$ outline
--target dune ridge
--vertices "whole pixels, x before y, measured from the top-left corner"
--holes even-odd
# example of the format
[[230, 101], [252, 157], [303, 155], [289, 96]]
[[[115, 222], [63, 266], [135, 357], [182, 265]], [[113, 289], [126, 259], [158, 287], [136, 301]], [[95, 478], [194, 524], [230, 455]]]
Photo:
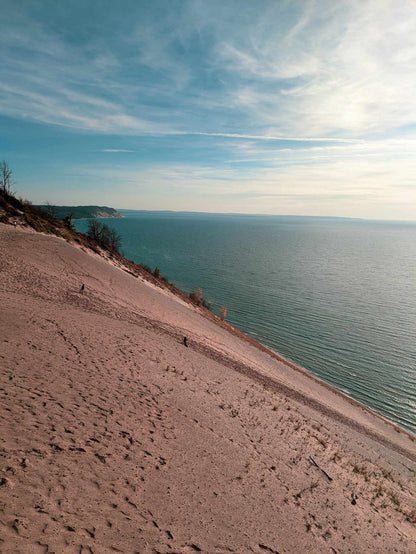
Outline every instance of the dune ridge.
[[[0, 548], [2, 552], [403, 552], [416, 551], [416, 444], [414, 436], [392, 425], [231, 327], [201, 315], [200, 310], [169, 291], [132, 275], [99, 256], [54, 237], [0, 224], [1, 425]], [[84, 294], [79, 293], [82, 282], [87, 286]]]

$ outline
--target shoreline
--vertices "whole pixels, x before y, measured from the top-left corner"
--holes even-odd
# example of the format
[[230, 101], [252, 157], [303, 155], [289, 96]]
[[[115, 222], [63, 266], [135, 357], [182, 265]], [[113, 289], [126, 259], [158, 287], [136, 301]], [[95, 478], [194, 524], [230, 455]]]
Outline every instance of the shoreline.
[[378, 418], [386, 424], [390, 425], [398, 432], [402, 432], [408, 435], [412, 440], [416, 440], [416, 434], [413, 433], [378, 413], [368, 406], [330, 384], [319, 377], [302, 366], [292, 361], [258, 341], [247, 335], [243, 332], [231, 325], [238, 333], [241, 333], [246, 336], [242, 339], [254, 344], [259, 349], [268, 353], [272, 357], [299, 372], [314, 380], [324, 387], [328, 388], [332, 392], [339, 395], [348, 401], [353, 405], [367, 412], [372, 416]]
[[[389, 346], [389, 329], [380, 319], [380, 331], [371, 330], [367, 320], [374, 309], [369, 302], [367, 319], [363, 316], [363, 337], [359, 331], [360, 325], [354, 326], [353, 322], [358, 304], [347, 313], [345, 323], [334, 321], [335, 308], [338, 315], [346, 299], [335, 301], [331, 315], [327, 317], [320, 296], [316, 298], [315, 314], [310, 312], [312, 304], [304, 301], [303, 307], [296, 302], [292, 308], [288, 305], [287, 311], [283, 310], [287, 318], [286, 326], [282, 321], [285, 330], [282, 336], [278, 328], [278, 321], [274, 321], [274, 308], [263, 317], [259, 308], [267, 303], [267, 288], [262, 288], [257, 301], [253, 296], [251, 309], [246, 306], [246, 293], [250, 291], [243, 284], [243, 293], [234, 291], [230, 280], [225, 299], [221, 294], [223, 282], [210, 278], [201, 285], [206, 288], [205, 294], [211, 294], [217, 315], [220, 306], [218, 298], [223, 298], [222, 303], [232, 304], [233, 313], [229, 315], [235, 327], [273, 351], [282, 362], [299, 367], [391, 423], [411, 434], [416, 434], [413, 404], [411, 344], [398, 333], [396, 341]], [[193, 270], [190, 276], [187, 268], [189, 261], [179, 265], [175, 262], [177, 249], [174, 245], [174, 257], [163, 269], [168, 273], [172, 270], [173, 280], [180, 280], [184, 289], [189, 293], [192, 283], [199, 283], [198, 271]], [[143, 250], [133, 248], [129, 242], [130, 255], [139, 262], [141, 257], [149, 262]], [[312, 337], [316, 337], [313, 324], [313, 317], [318, 317], [319, 332], [326, 338], [310, 342]], [[394, 330], [393, 319], [399, 324], [402, 311], [401, 304], [396, 302], [391, 326]], [[288, 342], [280, 344], [279, 336], [285, 337], [288, 332], [292, 338]], [[169, 241], [163, 240], [163, 248], [169, 260]], [[305, 338], [297, 338], [297, 326], [301, 327]], [[305, 313], [296, 315], [295, 309], [303, 309]], [[158, 260], [150, 257], [152, 268]], [[278, 288], [277, 282], [271, 285], [271, 290]], [[407, 336], [411, 337], [411, 328], [407, 328]], [[180, 265], [185, 273], [182, 279]], [[342, 280], [342, 276], [338, 276], [338, 281]], [[283, 302], [279, 295], [279, 302]], [[257, 332], [250, 333], [250, 329]]]
[[[228, 332], [241, 339], [278, 361], [298, 372], [346, 400], [352, 405], [365, 411], [373, 417], [377, 418], [384, 423], [391, 426], [395, 431], [405, 433], [412, 441], [416, 439], [416, 434], [383, 416], [375, 411], [370, 407], [359, 401], [322, 379], [299, 364], [296, 363], [250, 336], [240, 329], [227, 321], [223, 320], [212, 311], [200, 306], [196, 306], [188, 299], [189, 304], [199, 311], [202, 316], [211, 321]], [[170, 288], [164, 282], [157, 281], [157, 285], [182, 299], [184, 294], [180, 289], [175, 288]], [[153, 285], [156, 280], [152, 277], [148, 279], [146, 275], [141, 274], [139, 278], [143, 278]], [[121, 270], [131, 273], [130, 269], [121, 263]]]
[[[240, 329], [225, 320], [223, 320], [209, 309], [194, 304], [186, 293], [176, 287], [174, 283], [170, 283], [163, 278], [158, 279], [146, 271], [137, 271], [141, 266], [135, 262], [129, 260], [118, 254], [114, 257], [110, 256], [103, 250], [100, 255], [86, 247], [81, 247], [81, 249], [93, 257], [97, 255], [108, 263], [128, 274], [138, 279], [144, 280], [152, 286], [159, 288], [174, 296], [187, 304], [205, 318], [226, 331], [254, 347], [260, 351], [265, 353], [272, 358], [297, 372], [346, 401], [351, 405], [358, 408], [379, 420], [384, 424], [390, 426], [398, 433], [403, 433], [409, 437], [411, 441], [416, 441], [416, 434], [404, 428], [373, 410], [372, 408], [359, 401], [340, 390], [333, 385], [323, 380], [299, 364], [296, 363], [250, 336]], [[80, 248], [76, 243], [70, 241], [69, 243], [76, 248]], [[64, 237], [58, 237], [54, 237], [65, 241]], [[131, 261], [133, 265], [133, 269], [129, 264]], [[334, 409], [334, 414], [338, 412]], [[364, 425], [361, 429], [365, 429]]]
[[[344, 424], [354, 428], [359, 432], [387, 447], [392, 449], [410, 460], [416, 462], [416, 445], [414, 451], [397, 446], [394, 441], [386, 439], [381, 433], [373, 432], [364, 425], [357, 422], [352, 418], [345, 416], [334, 408], [326, 405], [315, 398], [298, 392], [280, 382], [275, 378], [263, 374], [259, 371], [215, 349], [193, 341], [189, 347], [205, 355], [238, 372], [243, 374], [273, 390], [277, 390], [294, 399], [309, 406], [318, 411], [326, 414]], [[376, 418], [385, 425], [391, 426], [396, 432], [405, 434], [412, 442], [416, 442], [416, 437], [411, 433], [373, 411], [369, 408], [310, 373], [304, 368], [294, 363], [247, 335], [239, 329], [228, 323], [223, 321], [214, 314], [206, 309], [200, 307], [196, 307], [191, 304], [202, 316], [212, 321], [224, 329], [280, 362], [325, 388], [333, 394], [339, 396], [351, 405], [360, 409], [372, 418]], [[158, 325], [158, 322], [147, 318], [142, 318], [150, 323], [160, 331], [174, 338], [180, 342], [183, 334], [179, 331], [170, 330]], [[215, 320], [210, 315], [214, 316]]]
[[0, 422], [4, 430], [0, 443], [0, 549], [4, 552], [129, 552], [204, 552], [208, 554], [279, 552], [411, 552], [416, 546], [416, 447], [414, 438], [337, 390], [190, 301], [170, 287], [127, 266], [56, 237], [2, 224], [0, 228], [0, 299], [3, 315], [0, 319]]
[[[194, 304], [186, 293], [176, 287], [174, 283], [170, 283], [163, 279], [158, 279], [146, 271], [137, 272], [137, 268], [141, 265], [133, 262], [134, 268], [128, 265], [130, 261], [119, 254], [114, 258], [103, 251], [99, 257], [117, 268], [136, 278], [141, 279], [153, 286], [172, 294], [183, 302], [184, 301], [193, 309], [205, 318], [226, 331], [268, 355], [279, 362], [292, 369], [348, 402], [353, 406], [358, 408], [381, 421], [382, 423], [392, 427], [397, 433], [403, 433], [409, 437], [411, 441], [416, 441], [416, 435], [392, 421], [378, 413], [368, 406], [364, 404], [340, 390], [333, 385], [323, 380], [299, 364], [296, 363], [250, 336], [240, 329], [225, 320], [223, 320], [209, 309]], [[92, 256], [98, 256], [91, 249], [80, 248]], [[80, 246], [70, 240], [71, 245], [77, 248]], [[61, 237], [54, 237], [62, 240], [66, 240]], [[363, 425], [361, 429], [366, 429]], [[337, 413], [335, 409], [333, 414]]]

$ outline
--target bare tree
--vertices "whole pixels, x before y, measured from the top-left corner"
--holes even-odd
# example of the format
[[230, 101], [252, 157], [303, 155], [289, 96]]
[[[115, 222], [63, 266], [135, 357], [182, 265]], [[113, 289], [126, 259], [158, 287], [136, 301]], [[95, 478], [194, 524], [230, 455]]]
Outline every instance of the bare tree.
[[86, 233], [88, 237], [97, 242], [100, 243], [102, 238], [102, 225], [98, 221], [94, 219], [90, 219], [88, 222], [88, 228], [87, 233]]
[[73, 215], [72, 211], [69, 215], [65, 216], [63, 220], [64, 224], [69, 230], [73, 230], [74, 228], [73, 224], [72, 223]]
[[46, 200], [44, 210], [50, 217], [55, 218], [56, 216], [56, 206], [47, 201]]
[[9, 167], [6, 161], [3, 161], [0, 165], [0, 191], [7, 194], [12, 194], [12, 187], [13, 183], [12, 176], [12, 171]]
[[107, 234], [109, 245], [109, 249], [116, 252], [119, 252], [121, 245], [121, 235], [116, 232], [115, 229], [111, 228], [107, 228]]
[[97, 242], [101, 247], [114, 252], [118, 252], [121, 246], [121, 236], [112, 228], [110, 228], [106, 225], [94, 219], [90, 219], [88, 222], [87, 236]]

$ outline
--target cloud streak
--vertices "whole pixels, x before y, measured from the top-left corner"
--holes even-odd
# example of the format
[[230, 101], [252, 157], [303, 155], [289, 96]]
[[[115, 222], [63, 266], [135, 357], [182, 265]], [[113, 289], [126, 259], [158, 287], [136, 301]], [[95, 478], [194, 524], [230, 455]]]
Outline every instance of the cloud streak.
[[6, 114], [95, 132], [129, 134], [196, 132], [214, 136], [239, 135], [266, 139], [270, 136], [353, 138], [376, 132], [386, 132], [416, 120], [415, 78], [416, 44], [402, 39], [416, 34], [416, 16], [414, 2], [368, 1], [326, 2], [263, 3], [264, 8], [253, 15], [249, 3], [241, 3], [242, 16], [234, 21], [234, 6], [185, 2], [177, 15], [171, 10], [150, 15], [141, 12], [139, 5], [133, 11], [131, 24], [119, 23], [119, 37], [130, 31], [128, 37], [107, 45], [102, 32], [74, 44], [53, 25], [47, 25], [38, 17], [20, 14], [15, 9], [9, 25], [0, 36], [3, 55], [0, 110]]
[[[172, 209], [181, 209], [184, 201], [189, 209], [198, 211], [198, 206], [206, 206], [204, 211], [259, 213], [301, 213], [305, 215], [330, 215], [395, 219], [399, 208], [404, 219], [411, 219], [416, 201], [416, 190], [413, 176], [416, 171], [416, 145], [414, 141], [409, 144], [402, 139], [383, 143], [381, 151], [377, 144], [362, 143], [298, 149], [284, 149], [279, 156], [270, 155], [266, 164], [247, 167], [240, 164], [211, 165], [166, 163], [155, 166], [141, 167], [133, 162], [122, 166], [105, 165], [93, 168], [88, 167], [78, 168], [77, 174], [80, 178], [93, 181], [105, 188], [107, 182], [110, 189], [116, 179], [123, 183], [123, 197], [117, 192], [117, 198], [120, 203], [122, 198], [140, 198], [137, 208], [156, 209], [162, 205], [163, 198], [168, 198]], [[256, 154], [257, 142], [249, 146]]]
[[360, 139], [355, 139], [328, 137], [303, 137], [283, 136], [261, 135], [240, 134], [234, 133], [214, 133], [193, 131], [185, 132], [177, 133], [172, 132], [171, 134], [184, 135], [189, 135], [213, 137], [218, 137], [234, 139], [246, 139], [258, 141], [272, 141], [295, 142], [329, 142], [352, 143], [360, 142]]
[[134, 150], [122, 149], [103, 149], [99, 151], [105, 153], [134, 153]]
[[[403, 214], [410, 213], [405, 206], [415, 200], [411, 185], [415, 168], [416, 90], [416, 4], [409, 0], [194, 1], [156, 3], [128, 3], [128, 16], [110, 3], [100, 5], [100, 10], [76, 1], [70, 5], [55, 3], [47, 7], [4, 1], [7, 24], [0, 35], [0, 116], [61, 128], [73, 134], [104, 139], [87, 150], [96, 153], [131, 153], [141, 169], [117, 168], [117, 181], [133, 194], [133, 184], [140, 180], [185, 200], [183, 190], [228, 204], [227, 211], [247, 211], [244, 199], [251, 192], [260, 212], [261, 200], [266, 208], [283, 209], [273, 198], [296, 198], [305, 203], [309, 194], [325, 200], [328, 210], [330, 198], [351, 196], [351, 205], [343, 201], [342, 211], [371, 211], [369, 197], [385, 215], [388, 199], [398, 199]], [[149, 143], [139, 148], [135, 140], [144, 136]], [[118, 144], [124, 148], [103, 148], [103, 144]], [[233, 197], [239, 207], [230, 210], [229, 203]], [[87, 172], [86, 178], [94, 182], [95, 172]], [[366, 208], [357, 207], [358, 197]]]

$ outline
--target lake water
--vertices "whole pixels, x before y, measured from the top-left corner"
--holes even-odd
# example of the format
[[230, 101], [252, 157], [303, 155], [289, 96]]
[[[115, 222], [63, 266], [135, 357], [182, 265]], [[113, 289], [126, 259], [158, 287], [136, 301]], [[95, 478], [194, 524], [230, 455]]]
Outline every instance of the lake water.
[[[160, 268], [162, 274], [187, 293], [201, 286], [204, 296], [217, 314], [221, 306], [228, 307], [227, 320], [245, 332], [390, 420], [416, 433], [416, 223], [408, 223], [297, 217], [199, 214], [164, 212], [140, 212], [123, 210], [124, 218], [102, 220], [122, 234], [122, 250], [125, 256], [137, 262]], [[75, 223], [79, 230], [85, 231], [87, 222], [80, 220]]]

